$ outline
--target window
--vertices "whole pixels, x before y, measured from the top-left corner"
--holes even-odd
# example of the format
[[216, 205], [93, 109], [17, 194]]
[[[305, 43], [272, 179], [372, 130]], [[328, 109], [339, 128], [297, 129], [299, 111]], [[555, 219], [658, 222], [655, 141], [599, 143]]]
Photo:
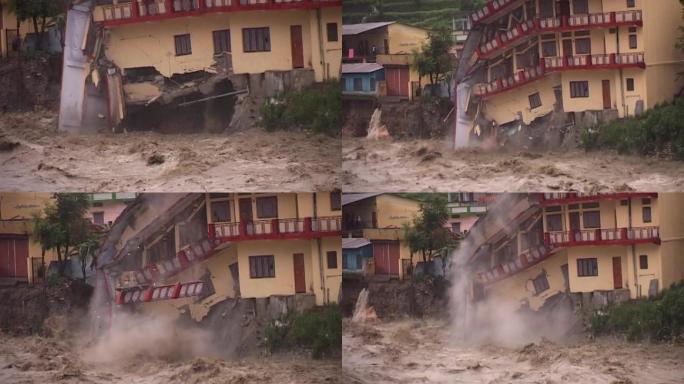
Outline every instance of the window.
[[263, 27], [259, 28], [242, 28], [243, 36], [243, 52], [258, 52], [269, 51], [271, 50], [270, 39], [270, 31], [268, 27]]
[[554, 41], [544, 41], [546, 42], [542, 42], [542, 55], [545, 57], [553, 57], [557, 55], [556, 46], [556, 42]]
[[461, 223], [459, 222], [455, 222], [451, 224], [451, 228], [453, 233], [461, 233]]
[[647, 206], [643, 207], [642, 208], [643, 223], [650, 223], [652, 222], [651, 207]]
[[93, 222], [94, 224], [103, 225], [104, 223], [104, 212], [93, 212]]
[[330, 42], [337, 42], [339, 37], [338, 36], [338, 24], [336, 23], [327, 23], [326, 27], [327, 31], [327, 41]]
[[635, 6], [635, 0], [627, 0], [626, 2], [626, 6], [629, 8], [634, 8]]
[[536, 294], [539, 294], [549, 289], [549, 283], [545, 272], [542, 272], [540, 275], [533, 279], [534, 288]]
[[172, 229], [166, 233], [147, 249], [147, 256], [148, 254], [147, 265], [151, 264], [156, 263], [162, 260], [168, 259], [175, 256], [176, 254], [175, 235], [175, 231]]
[[593, 229], [600, 228], [600, 211], [584, 211], [582, 217], [583, 215], [583, 224], [585, 229]]
[[637, 49], [637, 35], [634, 34], [630, 34], [629, 37], [629, 48], [632, 49]]
[[588, 81], [570, 81], [570, 94], [571, 98], [584, 98], [589, 97], [589, 85]]
[[362, 91], [363, 89], [363, 79], [361, 78], [354, 78], [353, 81], [353, 90], [356, 91]]
[[574, 13], [577, 14], [585, 14], [589, 12], [588, 1], [589, 0], [575, 0], [573, 1], [574, 9]]
[[336, 210], [341, 210], [341, 192], [339, 191], [334, 191], [330, 193], [330, 202], [331, 210], [338, 211]]
[[224, 52], [231, 52], [230, 30], [226, 29], [226, 30], [213, 31], [214, 54], [220, 54]]
[[250, 278], [271, 278], [275, 277], [275, 272], [274, 255], [268, 255], [264, 256], [249, 256]]
[[534, 109], [540, 107], [542, 104], [540, 96], [538, 92], [528, 96], [529, 97], [530, 109]]
[[257, 218], [276, 218], [278, 215], [277, 197], [273, 196], [269, 197], [260, 197], [256, 198]]
[[561, 231], [563, 230], [562, 219], [562, 215], [560, 214], [552, 214], [546, 216], [547, 231], [551, 232], [554, 231]]
[[627, 91], [634, 91], [635, 89], [635, 83], [633, 78], [627, 78], [626, 81], [626, 85]]
[[338, 264], [337, 263], [337, 252], [335, 251], [328, 251], [327, 254], [327, 265], [328, 269], [336, 269]]
[[370, 89], [371, 91], [375, 91], [376, 89], [376, 82], [375, 78], [372, 78], [371, 76], [370, 81]]
[[217, 202], [211, 202], [211, 213], [213, 222], [230, 222], [230, 201], [219, 201]]
[[639, 258], [640, 269], [648, 269], [648, 256], [646, 255], [640, 255]]
[[596, 258], [581, 258], [577, 260], [577, 272], [579, 277], [594, 276], [598, 276], [598, 267]]
[[577, 54], [590, 54], [591, 52], [591, 39], [589, 38], [582, 38], [580, 39], [576, 39], [575, 42], [575, 49]]
[[178, 35], [174, 36], [175, 42], [175, 48], [176, 56], [188, 55], [192, 54], [190, 34], [185, 34], [183, 35]]

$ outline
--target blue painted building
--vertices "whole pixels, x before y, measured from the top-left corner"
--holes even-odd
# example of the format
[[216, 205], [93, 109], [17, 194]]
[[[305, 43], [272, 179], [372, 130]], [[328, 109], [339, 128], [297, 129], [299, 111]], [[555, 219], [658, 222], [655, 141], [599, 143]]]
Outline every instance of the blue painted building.
[[377, 91], [377, 82], [385, 80], [384, 73], [384, 69], [382, 65], [375, 63], [350, 63], [348, 64], [342, 64], [342, 81], [343, 93], [348, 94], [375, 95]]
[[363, 238], [342, 238], [343, 273], [350, 273], [359, 274], [363, 273], [364, 267], [373, 256], [373, 251], [371, 242], [367, 239]]

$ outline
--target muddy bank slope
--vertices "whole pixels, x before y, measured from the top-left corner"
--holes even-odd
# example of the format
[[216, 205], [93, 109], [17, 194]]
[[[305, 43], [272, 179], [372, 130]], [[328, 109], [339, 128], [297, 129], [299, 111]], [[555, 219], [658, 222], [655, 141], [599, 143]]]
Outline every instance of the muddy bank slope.
[[610, 192], [635, 190], [678, 191], [684, 190], [684, 163], [680, 162], [632, 156], [623, 156], [607, 151], [586, 153], [580, 150], [564, 150], [540, 152], [491, 152], [475, 149], [452, 151], [445, 141], [425, 140], [413, 140], [405, 141], [354, 139], [345, 138], [343, 142], [343, 163], [342, 184], [346, 192], [365, 192], [379, 188], [386, 192], [419, 191], [448, 191], [459, 190], [497, 192], [518, 191], [557, 191]]
[[209, 134], [161, 134], [153, 132], [139, 132], [124, 134], [71, 135], [56, 134], [57, 117], [51, 112], [5, 114], [0, 117], [0, 178], [6, 191], [57, 191], [132, 190], [154, 192], [183, 192], [209, 190], [272, 191], [332, 190], [339, 187], [340, 155], [340, 139], [298, 132], [267, 132], [256, 127], [232, 135]]

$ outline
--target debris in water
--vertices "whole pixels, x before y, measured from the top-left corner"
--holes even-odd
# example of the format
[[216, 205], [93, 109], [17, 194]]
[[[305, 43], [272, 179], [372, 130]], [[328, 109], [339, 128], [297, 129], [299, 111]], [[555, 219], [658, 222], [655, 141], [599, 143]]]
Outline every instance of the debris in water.
[[365, 287], [359, 294], [355, 307], [352, 319], [353, 322], [358, 323], [373, 321], [378, 320], [377, 315], [374, 308], [368, 306], [368, 291]]
[[150, 165], [156, 165], [163, 164], [165, 161], [165, 157], [159, 153], [155, 153], [148, 157], [147, 164]]
[[20, 143], [12, 140], [4, 139], [0, 139], [0, 151], [11, 151], [20, 145]]
[[390, 138], [389, 132], [386, 126], [382, 124], [381, 119], [382, 112], [381, 112], [380, 108], [376, 108], [371, 118], [369, 125], [368, 131], [367, 138], [376, 140], [379, 139]]

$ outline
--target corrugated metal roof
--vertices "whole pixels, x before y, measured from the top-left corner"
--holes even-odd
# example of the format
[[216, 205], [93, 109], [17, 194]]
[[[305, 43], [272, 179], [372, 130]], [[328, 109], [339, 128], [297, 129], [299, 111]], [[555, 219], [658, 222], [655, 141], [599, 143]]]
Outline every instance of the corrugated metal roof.
[[342, 64], [342, 74], [349, 73], [371, 73], [383, 69], [382, 65], [375, 63], [350, 63], [346, 64]]
[[342, 204], [345, 205], [349, 204], [369, 198], [377, 196], [383, 194], [381, 193], [345, 193], [342, 197]]
[[371, 243], [368, 239], [364, 238], [344, 238], [343, 236], [342, 241], [342, 249], [355, 249], [371, 244]]
[[395, 23], [393, 20], [389, 22], [380, 22], [364, 23], [343, 25], [343, 35], [355, 35], [386, 26]]

